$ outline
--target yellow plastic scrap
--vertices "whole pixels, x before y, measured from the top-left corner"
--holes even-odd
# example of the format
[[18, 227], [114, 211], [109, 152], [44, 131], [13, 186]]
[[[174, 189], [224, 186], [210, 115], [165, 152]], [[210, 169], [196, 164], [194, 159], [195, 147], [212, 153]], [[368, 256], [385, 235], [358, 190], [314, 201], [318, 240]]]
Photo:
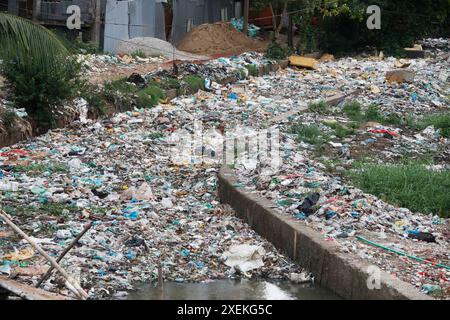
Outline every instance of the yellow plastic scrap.
[[28, 247], [5, 254], [2, 258], [3, 260], [7, 260], [14, 261], [12, 260], [20, 261], [29, 259], [33, 257], [34, 256], [34, 252], [33, 248], [29, 247]]
[[291, 65], [305, 68], [317, 70], [319, 62], [316, 59], [312, 58], [294, 55], [293, 55], [289, 57], [289, 61]]

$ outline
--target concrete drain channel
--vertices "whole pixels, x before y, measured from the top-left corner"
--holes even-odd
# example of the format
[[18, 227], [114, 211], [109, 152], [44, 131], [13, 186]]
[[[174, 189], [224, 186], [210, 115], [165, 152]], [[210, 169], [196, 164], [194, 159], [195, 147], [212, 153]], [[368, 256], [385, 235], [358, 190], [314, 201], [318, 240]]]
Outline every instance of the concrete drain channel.
[[292, 217], [284, 216], [271, 209], [272, 203], [266, 199], [244, 191], [237, 187], [238, 180], [230, 169], [224, 166], [220, 171], [218, 176], [219, 184], [219, 197], [222, 202], [228, 204], [235, 210], [236, 214], [261, 236], [273, 243], [276, 248], [308, 270], [314, 275], [317, 283], [322, 287], [330, 290], [344, 299], [355, 299], [364, 300], [368, 299], [399, 300], [432, 300], [432, 298], [415, 290], [413, 286], [385, 272], [381, 271], [381, 289], [369, 289], [366, 280], [371, 276], [367, 269], [369, 264], [363, 262], [357, 256], [339, 251], [337, 245], [324, 240], [323, 235], [308, 227]]

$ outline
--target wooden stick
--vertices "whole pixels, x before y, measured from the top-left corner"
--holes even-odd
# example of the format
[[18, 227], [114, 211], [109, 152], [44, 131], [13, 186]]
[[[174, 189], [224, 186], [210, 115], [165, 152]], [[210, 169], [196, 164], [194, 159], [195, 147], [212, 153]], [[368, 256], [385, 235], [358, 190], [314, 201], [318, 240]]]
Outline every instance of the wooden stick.
[[33, 248], [34, 248], [47, 259], [54, 268], [60, 272], [62, 276], [67, 280], [65, 284], [67, 288], [76, 294], [79, 298], [84, 300], [90, 297], [81, 287], [76, 280], [71, 277], [65, 270], [61, 268], [55, 260], [51, 257], [30, 238], [17, 226], [9, 219], [4, 211], [0, 209], [0, 216], [10, 227], [27, 241], [30, 243]]
[[[71, 249], [81, 238], [92, 226], [93, 222], [89, 222], [82, 231], [70, 244], [60, 255], [57, 259], [56, 262], [60, 262], [64, 257]], [[54, 268], [55, 267], [51, 266], [50, 267], [47, 271], [35, 286], [37, 288], [45, 281], [47, 280], [51, 273]]]

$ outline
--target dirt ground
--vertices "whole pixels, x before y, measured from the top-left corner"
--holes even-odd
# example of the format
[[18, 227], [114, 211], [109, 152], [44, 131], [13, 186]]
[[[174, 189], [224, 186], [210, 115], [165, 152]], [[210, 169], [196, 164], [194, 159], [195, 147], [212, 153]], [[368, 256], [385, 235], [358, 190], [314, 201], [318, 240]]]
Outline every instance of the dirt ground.
[[163, 62], [161, 63], [141, 63], [126, 65], [125, 66], [121, 65], [109, 64], [98, 62], [98, 65], [96, 65], [97, 70], [88, 73], [87, 77], [90, 83], [97, 85], [103, 84], [105, 81], [118, 79], [130, 76], [133, 73], [143, 74], [148, 73], [161, 67], [166, 67], [169, 65]]

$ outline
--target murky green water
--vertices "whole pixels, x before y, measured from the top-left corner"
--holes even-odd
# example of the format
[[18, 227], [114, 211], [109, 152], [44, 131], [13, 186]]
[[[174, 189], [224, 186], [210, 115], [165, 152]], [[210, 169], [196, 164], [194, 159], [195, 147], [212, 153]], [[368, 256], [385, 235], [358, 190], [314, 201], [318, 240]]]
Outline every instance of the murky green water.
[[273, 282], [250, 280], [232, 281], [234, 280], [219, 280], [207, 283], [184, 283], [166, 282], [162, 289], [152, 284], [143, 285], [135, 292], [129, 294], [128, 299], [139, 300], [159, 300], [163, 299], [172, 300], [251, 300], [318, 300], [341, 299], [328, 290], [309, 284], [296, 284], [287, 281], [279, 282]]

